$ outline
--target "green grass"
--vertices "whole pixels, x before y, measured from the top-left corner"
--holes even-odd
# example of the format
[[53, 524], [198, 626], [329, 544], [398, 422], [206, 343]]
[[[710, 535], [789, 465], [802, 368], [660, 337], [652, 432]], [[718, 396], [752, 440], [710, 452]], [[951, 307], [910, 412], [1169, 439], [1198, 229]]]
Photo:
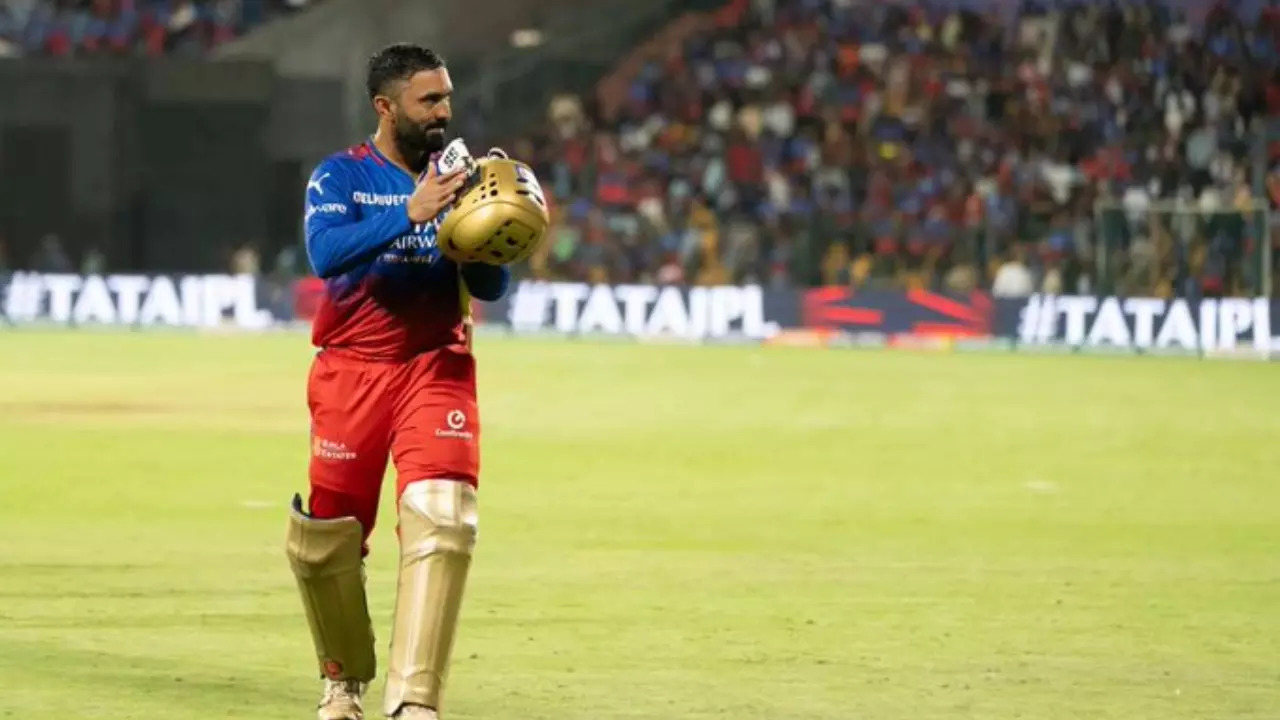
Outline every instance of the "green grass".
[[[850, 719], [1227, 719], [1280, 718], [1280, 367], [1170, 359], [997, 356], [523, 342], [483, 339], [480, 348], [484, 440], [480, 541], [447, 697], [446, 718], [482, 720], [606, 720], [612, 718]], [[0, 716], [158, 720], [311, 718], [318, 693], [308, 636], [282, 549], [287, 499], [305, 486], [308, 440], [303, 386], [310, 353], [305, 337], [19, 332], [0, 338]], [[394, 520], [388, 496], [372, 546], [370, 592], [381, 651], [385, 651], [394, 580]]]

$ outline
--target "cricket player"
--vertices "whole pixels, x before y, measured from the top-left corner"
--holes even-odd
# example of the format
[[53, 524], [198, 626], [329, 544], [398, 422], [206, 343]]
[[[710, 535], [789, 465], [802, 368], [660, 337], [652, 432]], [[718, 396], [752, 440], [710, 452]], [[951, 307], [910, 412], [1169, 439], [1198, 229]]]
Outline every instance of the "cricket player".
[[[476, 368], [470, 346], [470, 297], [492, 302], [506, 293], [510, 274], [497, 250], [494, 264], [459, 262], [442, 253], [436, 241], [442, 219], [467, 182], [466, 172], [440, 172], [437, 165], [450, 121], [451, 78], [441, 58], [429, 49], [395, 44], [376, 53], [368, 64], [367, 87], [379, 120], [375, 134], [364, 143], [326, 158], [313, 172], [306, 187], [306, 244], [309, 260], [326, 287], [313, 327], [313, 342], [319, 349], [311, 366], [307, 392], [312, 422], [308, 507], [295, 495], [288, 525], [287, 554], [301, 594], [324, 685], [318, 713], [320, 720], [361, 720], [363, 694], [376, 673], [374, 638], [366, 601], [363, 562], [376, 517], [383, 477], [390, 455], [396, 471], [400, 564], [386, 683], [385, 715], [403, 720], [437, 719], [476, 535], [480, 429], [476, 391]], [[489, 186], [469, 204], [488, 203]]]

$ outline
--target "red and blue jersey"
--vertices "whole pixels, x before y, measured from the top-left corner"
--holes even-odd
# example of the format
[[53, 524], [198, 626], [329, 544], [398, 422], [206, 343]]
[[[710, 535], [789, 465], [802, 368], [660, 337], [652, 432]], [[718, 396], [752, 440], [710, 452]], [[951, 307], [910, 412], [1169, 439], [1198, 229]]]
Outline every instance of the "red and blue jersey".
[[313, 323], [313, 343], [319, 348], [332, 348], [372, 360], [402, 361], [434, 348], [463, 343], [466, 339], [470, 297], [491, 301], [502, 297], [510, 281], [508, 268], [479, 264], [459, 265], [439, 252], [435, 238], [443, 213], [432, 222], [419, 224], [410, 221], [406, 203], [416, 187], [416, 179], [384, 156], [370, 140], [362, 144], [327, 158], [315, 168], [306, 187], [305, 220], [306, 248], [313, 272], [324, 281], [325, 292]]

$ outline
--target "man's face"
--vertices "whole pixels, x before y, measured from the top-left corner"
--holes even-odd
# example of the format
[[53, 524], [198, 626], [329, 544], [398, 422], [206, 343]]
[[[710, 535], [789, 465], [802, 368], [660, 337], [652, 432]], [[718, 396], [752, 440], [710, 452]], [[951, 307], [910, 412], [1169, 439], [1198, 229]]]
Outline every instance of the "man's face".
[[451, 118], [450, 101], [453, 89], [447, 70], [441, 68], [416, 73], [400, 88], [400, 92], [388, 106], [389, 117], [393, 124], [395, 143], [406, 163], [416, 172], [422, 172], [432, 154], [443, 149], [446, 144], [446, 131]]

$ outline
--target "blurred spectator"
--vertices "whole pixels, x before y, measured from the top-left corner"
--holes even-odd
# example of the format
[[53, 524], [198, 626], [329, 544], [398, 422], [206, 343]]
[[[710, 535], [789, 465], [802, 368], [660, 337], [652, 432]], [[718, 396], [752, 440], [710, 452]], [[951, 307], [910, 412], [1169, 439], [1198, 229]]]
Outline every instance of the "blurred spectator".
[[991, 291], [994, 296], [1001, 297], [1026, 297], [1036, 291], [1035, 281], [1030, 269], [1025, 262], [1025, 255], [1026, 251], [1023, 246], [1015, 245], [1008, 251], [1006, 260], [1001, 264], [995, 275], [992, 285]]
[[23, 26], [15, 4], [6, 0], [0, 3], [0, 59], [18, 57], [21, 52], [21, 37]]
[[70, 273], [74, 272], [74, 266], [64, 248], [60, 237], [52, 232], [42, 237], [30, 264], [30, 269], [38, 272], [51, 273]]
[[251, 244], [245, 243], [236, 248], [231, 257], [230, 270], [231, 274], [248, 274], [256, 277], [260, 275], [260, 258], [257, 249]]
[[89, 248], [84, 254], [82, 259], [80, 271], [82, 275], [100, 275], [106, 273], [106, 258], [99, 248], [95, 246]]

